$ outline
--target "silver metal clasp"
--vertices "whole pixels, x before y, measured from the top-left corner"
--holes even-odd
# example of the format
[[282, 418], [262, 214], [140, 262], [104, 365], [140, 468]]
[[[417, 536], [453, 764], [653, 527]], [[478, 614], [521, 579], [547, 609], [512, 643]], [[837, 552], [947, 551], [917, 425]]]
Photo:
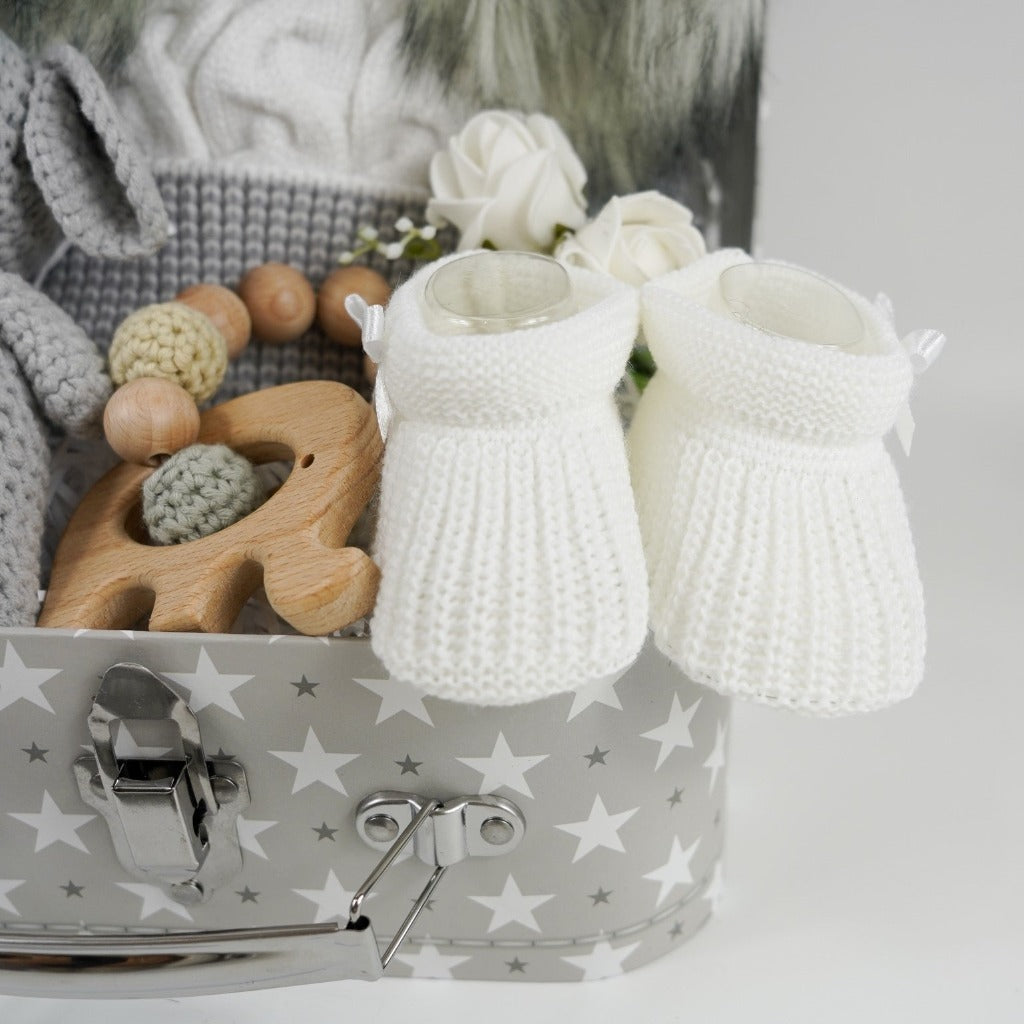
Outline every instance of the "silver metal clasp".
[[[107, 669], [87, 720], [95, 752], [77, 758], [74, 769], [82, 799], [105, 816], [120, 863], [135, 876], [167, 886], [171, 897], [182, 903], [202, 903], [212, 891], [239, 872], [242, 862], [235, 819], [249, 804], [249, 791], [243, 766], [228, 759], [209, 760], [204, 751], [197, 719], [185, 701], [157, 675], [141, 665], [122, 663]], [[178, 756], [169, 758], [116, 757], [114, 731], [127, 721], [159, 723], [171, 729]]]
[[507, 799], [492, 795], [466, 796], [444, 801], [396, 791], [382, 791], [363, 798], [357, 809], [357, 831], [367, 844], [386, 853], [351, 900], [349, 928], [354, 928], [361, 920], [362, 903], [392, 864], [414, 853], [434, 870], [417, 900], [381, 957], [381, 966], [385, 969], [418, 918], [449, 867], [469, 856], [495, 856], [507, 853], [519, 845], [525, 833], [525, 819], [517, 806]]

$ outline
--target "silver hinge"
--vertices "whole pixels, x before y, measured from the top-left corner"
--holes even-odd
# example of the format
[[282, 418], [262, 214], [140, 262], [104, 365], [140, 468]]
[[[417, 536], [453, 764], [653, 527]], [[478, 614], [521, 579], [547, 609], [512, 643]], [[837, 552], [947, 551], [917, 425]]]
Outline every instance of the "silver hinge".
[[493, 795], [465, 796], [443, 801], [396, 791], [382, 791], [363, 798], [357, 809], [356, 824], [358, 833], [369, 846], [386, 853], [351, 900], [349, 928], [354, 928], [362, 921], [361, 908], [363, 902], [389, 867], [414, 853], [434, 870], [417, 900], [381, 957], [382, 970], [386, 968], [450, 866], [470, 856], [498, 856], [509, 852], [519, 845], [525, 833], [525, 819], [517, 806], [507, 799]]
[[[120, 864], [137, 877], [165, 886], [172, 898], [181, 903], [197, 903], [206, 900], [215, 888], [240, 872], [242, 861], [236, 826], [237, 817], [249, 804], [249, 791], [243, 766], [228, 759], [208, 759], [203, 747], [197, 719], [184, 700], [157, 675], [141, 665], [124, 663], [111, 666], [104, 675], [88, 719], [94, 751], [75, 760], [74, 769], [82, 799], [105, 817]], [[154, 723], [170, 732], [171, 758], [116, 757], [115, 733], [124, 722]]]

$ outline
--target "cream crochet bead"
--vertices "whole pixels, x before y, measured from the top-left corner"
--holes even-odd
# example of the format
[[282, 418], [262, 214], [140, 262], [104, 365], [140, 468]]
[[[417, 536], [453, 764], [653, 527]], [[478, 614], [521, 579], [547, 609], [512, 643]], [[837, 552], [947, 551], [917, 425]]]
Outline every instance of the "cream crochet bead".
[[658, 646], [692, 678], [724, 693], [822, 715], [867, 711], [908, 697], [922, 677], [925, 643], [923, 600], [909, 525], [896, 473], [882, 441], [907, 399], [913, 376], [911, 364], [883, 310], [847, 290], [863, 321], [864, 337], [856, 348], [843, 350], [767, 335], [730, 317], [717, 296], [720, 271], [750, 258], [738, 251], [722, 251], [643, 287], [642, 324], [659, 370], [642, 399], [630, 434], [631, 468], [651, 582], [651, 620]]
[[612, 397], [638, 328], [638, 292], [608, 277], [577, 269], [570, 272], [580, 312], [556, 322], [502, 334], [439, 336], [426, 328], [420, 306], [422, 291], [435, 263], [395, 291], [386, 313], [379, 374], [395, 407], [385, 455], [375, 556], [383, 575], [371, 628], [373, 648], [393, 677], [411, 682], [436, 696], [477, 703], [512, 704], [537, 699], [620, 673], [634, 660], [647, 634], [647, 582], [621, 427]]
[[143, 307], [125, 318], [115, 332], [108, 355], [111, 378], [118, 386], [140, 377], [166, 378], [180, 385], [198, 402], [204, 401], [216, 391], [224, 377], [227, 365], [227, 345], [221, 333], [205, 314], [179, 303], [168, 302]]

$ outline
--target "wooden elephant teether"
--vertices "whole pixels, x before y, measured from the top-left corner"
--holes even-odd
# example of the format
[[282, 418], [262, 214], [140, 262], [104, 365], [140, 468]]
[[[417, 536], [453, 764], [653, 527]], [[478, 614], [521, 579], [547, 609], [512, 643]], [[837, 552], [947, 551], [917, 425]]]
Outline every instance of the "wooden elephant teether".
[[351, 528], [369, 500], [379, 479], [382, 445], [373, 411], [356, 392], [332, 380], [288, 384], [238, 397], [202, 414], [199, 443], [224, 443], [257, 463], [293, 458], [292, 474], [264, 505], [235, 524], [202, 539], [168, 547], [150, 545], [140, 518], [140, 486], [152, 469], [124, 463], [111, 470], [88, 493], [71, 520], [57, 550], [47, 598], [38, 625], [55, 628], [131, 629], [149, 610], [150, 630], [223, 632], [230, 628], [248, 597], [263, 582], [271, 606], [298, 631], [310, 635], [330, 633], [371, 612], [380, 572], [364, 551], [343, 546]]

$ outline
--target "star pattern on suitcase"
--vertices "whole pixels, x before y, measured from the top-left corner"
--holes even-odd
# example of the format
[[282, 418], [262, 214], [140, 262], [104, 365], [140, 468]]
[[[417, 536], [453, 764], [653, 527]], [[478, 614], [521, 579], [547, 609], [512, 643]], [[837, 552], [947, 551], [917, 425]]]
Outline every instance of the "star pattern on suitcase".
[[[85, 925], [100, 929], [185, 930], [346, 921], [353, 895], [380, 857], [354, 834], [354, 810], [363, 796], [390, 788], [438, 798], [491, 792], [518, 804], [528, 824], [521, 846], [507, 857], [470, 859], [452, 867], [387, 972], [400, 976], [573, 981], [616, 975], [670, 950], [699, 927], [720, 895], [721, 809], [727, 740], [727, 701], [690, 683], [653, 650], [644, 653], [641, 667], [623, 677], [519, 707], [474, 708], [431, 697], [386, 676], [365, 641], [273, 637], [195, 637], [95, 632], [77, 636], [12, 631], [0, 640], [0, 766], [9, 782], [0, 792], [0, 928]], [[117, 862], [104, 820], [81, 801], [70, 765], [92, 743], [86, 719], [102, 672], [118, 660], [143, 663], [171, 682], [196, 711], [208, 756], [233, 759], [245, 767], [252, 803], [236, 820], [243, 869], [204, 903], [185, 906], [172, 900], [166, 888], [133, 876]], [[431, 868], [408, 855], [391, 869], [366, 907], [382, 949], [421, 892]], [[115, 737], [118, 757], [173, 757], [167, 738], [121, 723]]]

